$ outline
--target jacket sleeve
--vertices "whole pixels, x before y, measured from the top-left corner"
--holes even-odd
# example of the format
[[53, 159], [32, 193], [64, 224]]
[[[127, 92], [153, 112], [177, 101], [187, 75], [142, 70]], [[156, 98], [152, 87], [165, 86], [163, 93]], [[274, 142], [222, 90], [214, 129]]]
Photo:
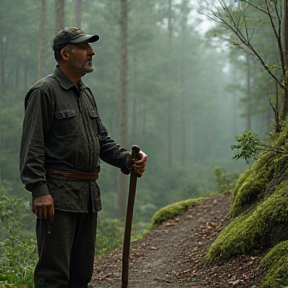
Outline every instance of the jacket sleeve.
[[130, 154], [125, 148], [121, 148], [113, 139], [111, 139], [106, 128], [102, 122], [101, 118], [99, 114], [96, 102], [92, 92], [87, 86], [88, 95], [94, 106], [97, 112], [97, 126], [100, 145], [100, 153], [99, 157], [104, 161], [109, 164], [114, 166], [120, 168], [124, 174], [129, 174], [130, 170], [128, 167], [128, 162]]
[[46, 182], [46, 174], [44, 166], [45, 153], [44, 142], [45, 136], [49, 130], [53, 116], [51, 104], [46, 94], [39, 88], [30, 91], [27, 95], [25, 101], [25, 111], [22, 134], [20, 152], [20, 173], [22, 182], [24, 183], [27, 190], [32, 192], [33, 197], [49, 194], [48, 188]]
[[112, 140], [108, 134], [107, 130], [103, 124], [100, 117], [98, 117], [97, 120], [98, 131], [99, 135], [100, 149], [100, 158], [104, 161], [109, 164], [117, 167], [121, 169], [122, 173], [126, 174], [130, 174], [130, 169], [128, 167], [128, 162], [130, 154], [125, 148], [120, 148], [120, 147], [113, 139]]

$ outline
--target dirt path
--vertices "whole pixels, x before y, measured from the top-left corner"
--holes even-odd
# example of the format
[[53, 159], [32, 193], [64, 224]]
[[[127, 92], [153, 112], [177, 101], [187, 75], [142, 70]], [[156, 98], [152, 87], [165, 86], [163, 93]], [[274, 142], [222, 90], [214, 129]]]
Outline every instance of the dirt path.
[[[203, 258], [209, 246], [228, 222], [227, 216], [230, 206], [230, 195], [227, 193], [209, 197], [199, 204], [176, 218], [168, 221], [150, 231], [140, 240], [131, 243], [129, 279], [129, 288], [178, 287], [189, 287], [194, 288], [217, 287], [221, 288], [232, 287], [238, 287], [247, 288], [258, 287], [262, 277], [262, 270], [258, 267], [263, 255], [253, 256], [244, 256], [220, 266], [213, 266], [207, 267], [203, 266]], [[104, 256], [95, 263], [95, 270], [93, 279], [91, 283], [93, 287], [101, 288], [114, 287], [121, 288], [121, 276], [122, 248], [119, 248]]]

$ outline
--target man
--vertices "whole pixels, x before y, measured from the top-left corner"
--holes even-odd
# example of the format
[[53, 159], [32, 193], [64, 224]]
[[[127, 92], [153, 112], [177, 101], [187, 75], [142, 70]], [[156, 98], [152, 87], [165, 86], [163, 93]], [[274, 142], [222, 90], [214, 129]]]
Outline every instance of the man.
[[97, 212], [101, 209], [100, 191], [96, 182], [100, 170], [99, 158], [112, 165], [120, 168], [124, 174], [129, 174], [132, 164], [139, 176], [143, 175], [147, 159], [147, 155], [140, 150], [140, 160], [132, 161], [128, 151], [119, 147], [108, 135], [107, 131], [100, 118], [94, 98], [90, 89], [83, 84], [81, 77], [93, 71], [92, 58], [95, 54], [89, 43], [99, 41], [99, 35], [88, 35], [78, 28], [71, 27], [60, 31], [54, 39], [53, 44], [54, 55], [58, 64], [54, 73], [40, 80], [30, 89], [25, 99], [25, 113], [20, 155], [20, 164], [21, 178], [27, 190], [31, 191], [33, 197], [32, 210], [37, 216], [36, 230], [39, 259], [34, 272], [34, 278], [35, 288], [87, 288], [93, 271], [96, 231]]

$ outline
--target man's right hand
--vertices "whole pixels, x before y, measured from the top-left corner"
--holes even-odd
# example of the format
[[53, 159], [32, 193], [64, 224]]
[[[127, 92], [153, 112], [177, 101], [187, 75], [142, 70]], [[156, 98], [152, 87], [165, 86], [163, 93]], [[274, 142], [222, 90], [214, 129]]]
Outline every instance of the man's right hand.
[[45, 219], [51, 222], [54, 220], [54, 201], [51, 195], [49, 194], [45, 195], [44, 195], [36, 197], [33, 198], [33, 202], [32, 209], [33, 213], [37, 215], [37, 217]]

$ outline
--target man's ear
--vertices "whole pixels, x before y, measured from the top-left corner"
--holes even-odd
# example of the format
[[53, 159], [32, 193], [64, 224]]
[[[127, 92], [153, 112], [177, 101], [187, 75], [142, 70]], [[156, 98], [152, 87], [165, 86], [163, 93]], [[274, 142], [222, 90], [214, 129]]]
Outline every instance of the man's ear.
[[61, 49], [60, 54], [63, 60], [68, 60], [69, 57], [66, 49], [65, 48], [67, 47], [65, 47]]

